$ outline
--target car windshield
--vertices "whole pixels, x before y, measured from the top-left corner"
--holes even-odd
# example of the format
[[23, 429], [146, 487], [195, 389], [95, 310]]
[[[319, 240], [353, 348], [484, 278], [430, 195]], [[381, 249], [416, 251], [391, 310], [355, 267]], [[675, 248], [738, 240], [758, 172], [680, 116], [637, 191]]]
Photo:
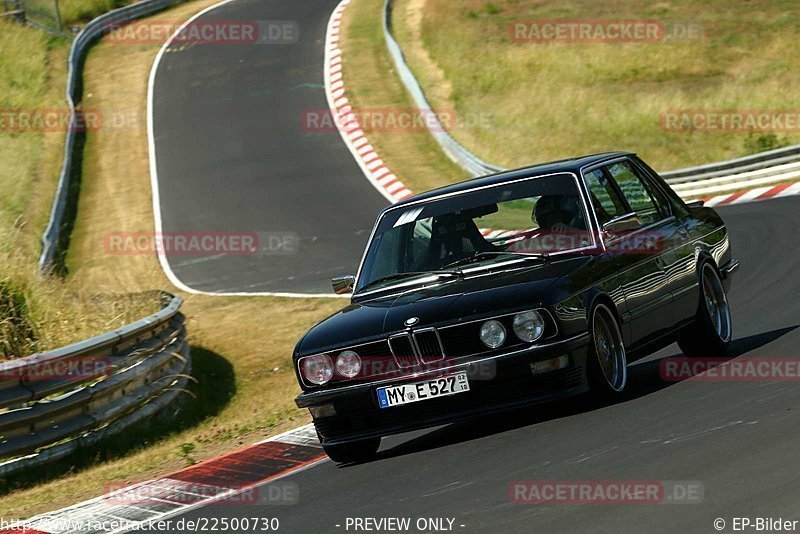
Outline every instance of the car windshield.
[[587, 213], [574, 176], [570, 174], [556, 174], [501, 184], [389, 210], [380, 219], [364, 259], [356, 290], [381, 288], [409, 280], [435, 277], [448, 278], [446, 270], [456, 275], [460, 267], [496, 264], [517, 256], [552, 254], [580, 250], [594, 246], [594, 240], [587, 227]]

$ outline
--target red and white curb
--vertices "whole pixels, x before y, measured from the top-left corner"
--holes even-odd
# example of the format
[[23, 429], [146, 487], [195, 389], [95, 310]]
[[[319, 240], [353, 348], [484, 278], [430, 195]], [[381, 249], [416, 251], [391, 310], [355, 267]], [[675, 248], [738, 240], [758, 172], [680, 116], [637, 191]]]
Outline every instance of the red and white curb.
[[[343, 54], [339, 44], [344, 13], [351, 0], [342, 0], [334, 10], [328, 24], [325, 47], [324, 76], [325, 89], [329, 107], [340, 134], [366, 177], [378, 191], [392, 203], [399, 201], [413, 195], [412, 191], [390, 171], [370, 142], [360, 124], [347, 97], [345, 81], [343, 75]], [[715, 196], [704, 200], [707, 206], [738, 204], [800, 194], [800, 182], [770, 187], [763, 187]], [[482, 233], [490, 237], [497, 237], [506, 232], [502, 230], [481, 229]]]
[[800, 195], [800, 182], [797, 182], [768, 187], [762, 187], [726, 194], [715, 196], [704, 200], [706, 206], [710, 207], [724, 205], [738, 204], [796, 195]]
[[115, 487], [100, 497], [60, 510], [41, 515], [20, 523], [13, 528], [0, 531], [5, 533], [58, 534], [72, 531], [118, 533], [136, 530], [138, 526], [155, 521], [161, 521], [216, 502], [226, 500], [236, 504], [268, 504], [255, 488], [287, 476], [326, 460], [316, 435], [313, 425], [309, 424], [232, 453], [200, 463], [164, 477], [127, 486]]
[[366, 136], [347, 97], [343, 72], [343, 55], [339, 45], [343, 14], [351, 0], [343, 0], [334, 10], [328, 24], [325, 48], [324, 71], [324, 85], [329, 106], [339, 133], [365, 175], [375, 188], [392, 203], [399, 201], [413, 195], [412, 191], [390, 171]]

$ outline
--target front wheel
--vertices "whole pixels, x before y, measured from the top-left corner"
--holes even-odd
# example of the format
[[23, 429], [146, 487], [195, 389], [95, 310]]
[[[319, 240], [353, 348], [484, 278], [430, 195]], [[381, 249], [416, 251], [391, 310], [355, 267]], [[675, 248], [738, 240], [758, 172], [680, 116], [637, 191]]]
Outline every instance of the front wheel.
[[681, 331], [678, 342], [680, 348], [688, 357], [712, 357], [724, 355], [730, 343], [732, 336], [732, 324], [730, 310], [724, 288], [718, 273], [710, 262], [706, 262], [702, 266], [699, 273], [700, 283], [700, 300], [694, 323]]
[[626, 353], [620, 329], [615, 316], [605, 304], [599, 304], [594, 307], [591, 316], [590, 346], [588, 368], [591, 391], [601, 396], [614, 396], [623, 392], [627, 383], [627, 364]]
[[381, 437], [361, 440], [349, 443], [334, 445], [323, 445], [323, 449], [330, 459], [338, 463], [352, 464], [353, 463], [362, 463], [374, 459], [380, 445]]

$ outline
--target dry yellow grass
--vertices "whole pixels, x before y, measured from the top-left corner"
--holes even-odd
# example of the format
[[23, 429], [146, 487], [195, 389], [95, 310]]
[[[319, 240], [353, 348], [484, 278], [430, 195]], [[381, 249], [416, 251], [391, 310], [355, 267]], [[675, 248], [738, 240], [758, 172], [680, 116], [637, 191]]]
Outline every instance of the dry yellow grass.
[[[636, 151], [660, 170], [738, 157], [751, 151], [746, 132], [668, 132], [661, 128], [661, 113], [667, 110], [696, 109], [794, 109], [792, 90], [797, 86], [800, 63], [795, 29], [800, 21], [795, 2], [758, 0], [736, 5], [720, 0], [680, 0], [656, 3], [633, 3], [621, 0], [599, 3], [592, 0], [572, 0], [557, 3], [510, 0], [465, 0], [457, 2], [442, 0], [397, 0], [393, 20], [401, 46], [408, 52], [408, 60], [436, 109], [455, 109], [457, 116], [494, 115], [490, 128], [470, 123], [452, 132], [465, 146], [488, 161], [510, 167], [575, 155], [616, 149]], [[664, 43], [511, 43], [509, 24], [519, 21], [554, 20], [639, 19], [677, 21], [701, 25], [703, 38]], [[800, 143], [800, 132], [791, 131], [779, 140], [784, 143]], [[449, 85], [449, 91], [441, 90], [443, 83]], [[414, 15], [424, 9], [424, 18]]]
[[[384, 43], [381, 21], [383, 0], [359, 0], [351, 3], [346, 12], [340, 45], [343, 51], [343, 76], [346, 85], [348, 98], [355, 110], [373, 111], [389, 115], [395, 111], [411, 112], [414, 108], [396, 74]], [[369, 140], [395, 175], [416, 193], [469, 178], [462, 169], [445, 157], [429, 133], [423, 129], [408, 131], [395, 131], [375, 129], [367, 132]]]
[[[63, 154], [64, 131], [14, 131], [11, 118], [0, 120], [0, 222], [0, 357], [16, 357], [65, 345], [120, 326], [155, 310], [156, 302], [152, 295], [136, 297], [100, 296], [90, 288], [39, 277], [36, 271], [36, 262], [40, 250], [39, 237], [47, 222]], [[5, 20], [0, 20], [0, 72], [0, 110], [34, 114], [47, 110], [67, 110], [63, 99], [68, 45], [65, 41], [53, 38], [38, 30]], [[98, 307], [96, 298], [103, 298], [107, 306]], [[122, 308], [114, 303], [125, 303]]]
[[[234, 394], [217, 412], [190, 429], [152, 439], [149, 443], [130, 443], [128, 451], [119, 452], [113, 457], [32, 487], [20, 489], [0, 498], [0, 518], [27, 517], [96, 496], [109, 482], [140, 481], [165, 474], [186, 465], [180, 452], [182, 444], [193, 443], [192, 459], [202, 461], [308, 421], [307, 413], [294, 408], [293, 398], [298, 392], [291, 364], [291, 352], [296, 341], [308, 327], [343, 305], [340, 299], [296, 299], [245, 297], [229, 298], [184, 294], [190, 341], [196, 368], [232, 368]], [[86, 63], [85, 81], [86, 106], [106, 111], [127, 110], [133, 118], [126, 129], [101, 129], [88, 135], [78, 216], [67, 261], [70, 284], [86, 285], [102, 292], [135, 291], [156, 288], [171, 289], [154, 256], [118, 256], [106, 254], [102, 239], [107, 231], [153, 231], [145, 118], [147, 79], [158, 45], [118, 45], [102, 42], [93, 49]], [[167, 20], [181, 20], [215, 1], [205, 0], [186, 4], [152, 18]]]

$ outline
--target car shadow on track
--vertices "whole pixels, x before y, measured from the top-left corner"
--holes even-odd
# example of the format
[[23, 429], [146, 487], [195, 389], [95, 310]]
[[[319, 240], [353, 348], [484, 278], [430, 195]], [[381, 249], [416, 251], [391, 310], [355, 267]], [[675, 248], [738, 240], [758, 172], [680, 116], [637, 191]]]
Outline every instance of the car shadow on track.
[[[602, 400], [584, 395], [568, 399], [550, 402], [540, 405], [540, 409], [521, 408], [459, 422], [442, 427], [378, 453], [375, 460], [386, 459], [439, 448], [553, 420], [589, 412], [612, 405], [628, 402], [657, 392], [687, 379], [664, 379], [662, 371], [662, 363], [669, 359], [685, 357], [679, 352], [667, 357], [647, 358], [628, 367], [629, 387], [623, 395], [612, 400]], [[746, 337], [732, 341], [726, 357], [715, 359], [707, 368], [720, 365], [760, 348], [782, 337], [800, 326], [796, 325]]]

